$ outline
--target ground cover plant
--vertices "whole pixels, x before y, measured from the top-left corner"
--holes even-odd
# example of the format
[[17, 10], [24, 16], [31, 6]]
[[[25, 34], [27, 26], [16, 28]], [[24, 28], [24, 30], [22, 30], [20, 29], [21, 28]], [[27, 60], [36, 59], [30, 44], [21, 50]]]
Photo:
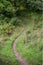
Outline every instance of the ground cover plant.
[[[18, 65], [19, 65], [19, 63], [14, 55], [12, 47], [13, 44], [12, 44], [15, 39], [20, 33], [22, 29], [23, 31], [23, 29], [21, 26], [20, 28], [18, 27], [14, 33], [13, 34], [13, 35], [8, 38], [6, 42], [6, 40], [2, 40], [0, 44], [0, 64], [5, 65], [15, 65], [13, 64]], [[19, 28], [19, 32], [18, 30]], [[5, 39], [6, 39], [6, 38], [5, 37]], [[20, 29], [21, 29], [21, 30], [20, 30]]]
[[[43, 1], [39, 0], [0, 0], [0, 65], [27, 65], [27, 62], [29, 62], [29, 65], [43, 65], [43, 56], [42, 58], [43, 50]], [[14, 47], [16, 48], [13, 48], [13, 44], [15, 44]], [[13, 52], [16, 51], [16, 54]], [[24, 57], [21, 57], [22, 56]], [[25, 61], [26, 60], [28, 61]]]
[[[16, 47], [20, 54], [26, 59], [28, 60], [26, 61], [28, 61], [30, 65], [42, 65], [43, 63], [42, 64], [43, 60], [42, 57], [43, 51], [42, 53], [43, 49], [43, 40], [42, 42], [43, 36], [43, 32], [42, 28], [43, 30], [42, 25], [43, 25], [42, 20], [42, 16], [40, 15], [41, 16], [37, 15], [34, 16], [34, 15], [35, 14], [31, 15], [31, 20], [28, 19], [27, 21], [28, 25], [28, 28], [26, 33], [25, 34], [20, 36], [18, 42], [17, 41], [17, 46]], [[38, 19], [39, 16], [40, 19]], [[36, 21], [36, 22], [35, 23], [35, 21]], [[38, 22], [37, 23], [37, 21], [38, 21]], [[30, 22], [31, 22], [31, 23], [30, 24]]]

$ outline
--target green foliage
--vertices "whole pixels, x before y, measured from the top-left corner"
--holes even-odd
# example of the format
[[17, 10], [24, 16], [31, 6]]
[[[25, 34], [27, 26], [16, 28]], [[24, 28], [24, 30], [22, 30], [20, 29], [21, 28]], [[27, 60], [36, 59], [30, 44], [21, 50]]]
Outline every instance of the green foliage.
[[4, 0], [0, 1], [0, 13], [3, 14], [8, 17], [12, 17], [14, 15], [15, 11], [14, 7], [13, 6], [9, 1], [6, 0], [2, 1]]
[[36, 11], [39, 10], [40, 11], [41, 10], [42, 12], [43, 9], [42, 4], [43, 2], [40, 0], [27, 0], [28, 5], [30, 8], [31, 11], [32, 9]]
[[[18, 41], [16, 47], [20, 54], [28, 61], [30, 65], [42, 65], [43, 58], [42, 60], [43, 49], [42, 46], [43, 48], [43, 40], [42, 42], [43, 37], [42, 34], [43, 36], [43, 31], [41, 26], [41, 22], [43, 26], [42, 19], [41, 15], [33, 14], [31, 14], [31, 19], [28, 19], [28, 22], [26, 18], [26, 20], [28, 24], [28, 28], [26, 33], [25, 33], [20, 36]], [[36, 28], [37, 29], [32, 29], [35, 27], [36, 27]], [[38, 26], [40, 27], [37, 28], [37, 26]], [[34, 23], [38, 22], [37, 23], [37, 24]], [[39, 18], [41, 19], [38, 19]], [[34, 25], [35, 25], [36, 26], [34, 26]]]
[[[12, 44], [15, 39], [21, 32], [23, 30], [23, 27], [17, 27], [17, 28], [15, 28], [15, 31], [14, 34], [12, 34], [12, 36], [8, 38], [8, 40], [3, 42], [3, 44], [0, 45], [0, 61], [2, 61], [0, 62], [1, 65], [19, 65], [19, 63], [14, 54], [13, 54]], [[7, 38], [4, 35], [5, 39]], [[18, 30], [18, 29], [20, 29]], [[1, 46], [1, 45], [3, 45]], [[9, 28], [9, 27], [8, 27]], [[4, 39], [4, 38], [3, 38]], [[1, 42], [2, 42], [2, 41]], [[2, 47], [3, 46], [3, 47]]]
[[15, 17], [11, 19], [11, 24], [13, 24], [15, 26], [21, 26], [22, 24], [22, 22], [19, 18]]
[[[19, 19], [19, 17], [17, 17], [18, 15], [20, 16], [21, 15], [23, 16], [24, 15], [24, 16], [27, 15], [27, 11], [28, 11], [28, 13], [31, 13], [29, 11], [35, 11], [35, 12], [38, 11], [39, 12], [39, 11], [43, 11], [43, 6], [42, 6], [43, 2], [41, 0], [0, 0], [0, 40], [2, 41], [0, 42], [0, 60], [1, 62], [0, 62], [1, 65], [19, 65], [18, 61], [16, 60], [15, 56], [13, 54], [11, 46], [12, 46], [12, 43], [14, 40], [19, 34], [22, 31], [22, 26], [21, 25], [23, 24], [21, 23], [22, 21]], [[33, 41], [35, 41], [37, 37], [34, 36], [32, 32], [32, 38], [31, 35], [30, 35], [30, 37], [28, 37], [29, 38], [29, 41], [28, 40], [26, 40], [26, 42], [25, 42], [26, 44], [24, 44], [24, 41], [25, 40], [24, 37], [25, 37], [25, 35], [23, 35], [24, 36], [19, 39], [20, 42], [18, 43], [18, 46], [17, 46], [18, 50], [21, 52], [21, 54], [23, 54], [24, 55], [25, 54], [25, 56], [24, 56], [27, 60], [29, 60], [30, 63], [34, 65], [36, 65], [38, 64], [41, 65], [41, 62], [42, 60], [41, 60], [41, 52], [43, 48], [42, 48], [43, 46], [41, 44], [42, 41], [41, 42], [39, 42], [39, 44], [33, 44], [33, 46], [31, 45], [31, 42], [30, 42], [32, 40], [32, 42], [34, 43]], [[32, 22], [33, 21], [35, 24], [33, 24], [34, 25], [34, 28], [36, 28], [36, 29], [41, 29], [42, 23], [41, 22], [38, 22], [40, 20], [41, 21], [40, 17], [38, 18], [38, 16], [35, 15], [34, 17], [32, 13], [29, 17], [31, 17], [29, 18], [29, 21], [28, 20], [26, 20], [26, 23], [28, 21], [29, 27], [30, 27], [29, 30], [31, 27], [33, 27], [32, 25], [30, 25], [29, 21]], [[27, 34], [31, 34], [31, 31], [28, 31]], [[6, 38], [7, 37], [11, 36], [10, 38]], [[1, 40], [1, 38], [3, 37], [3, 40]], [[35, 30], [35, 29], [31, 29], [31, 30]], [[12, 33], [15, 33], [12, 35]], [[35, 45], [37, 45], [36, 47]], [[29, 42], [30, 42], [30, 45]], [[21, 14], [19, 15], [19, 14]], [[17, 27], [17, 26], [19, 26]], [[5, 40], [3, 41], [3, 40]], [[41, 48], [39, 49], [39, 48]], [[38, 52], [40, 52], [38, 53]], [[26, 13], [25, 12], [26, 12]], [[24, 13], [25, 13], [25, 14]], [[32, 15], [32, 16], [31, 15]], [[36, 17], [36, 18], [35, 18]], [[42, 18], [43, 19], [43, 18]], [[35, 22], [34, 21], [35, 21]], [[12, 35], [12, 36], [11, 35]], [[5, 39], [4, 38], [5, 38]], [[27, 39], [27, 38], [26, 38]], [[28, 42], [27, 41], [28, 41]], [[27, 43], [26, 42], [27, 42]], [[27, 43], [28, 43], [28, 44]], [[29, 44], [29, 45], [28, 44]], [[38, 47], [38, 48], [37, 47]], [[37, 48], [37, 49], [36, 48]], [[33, 56], [34, 55], [34, 56]], [[37, 56], [37, 57], [36, 57]]]
[[[6, 16], [11, 18], [12, 17], [16, 15], [16, 13], [20, 12], [27, 10], [32, 10], [37, 11], [40, 12], [38, 11], [43, 11], [43, 7], [42, 6], [43, 2], [40, 0], [32, 0], [34, 1], [30, 0], [21, 0], [23, 1], [19, 0], [0, 0], [0, 13], [5, 15]], [[20, 14], [22, 13], [18, 13]]]

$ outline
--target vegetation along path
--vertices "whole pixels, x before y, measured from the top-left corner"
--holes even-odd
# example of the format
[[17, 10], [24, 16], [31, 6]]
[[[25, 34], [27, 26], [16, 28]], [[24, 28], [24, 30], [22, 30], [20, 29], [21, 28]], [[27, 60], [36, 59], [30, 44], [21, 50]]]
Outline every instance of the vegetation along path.
[[29, 65], [27, 61], [23, 58], [17, 50], [16, 48], [16, 44], [20, 36], [20, 35], [24, 34], [27, 30], [27, 26], [26, 25], [24, 29], [15, 40], [13, 44], [13, 50], [16, 57], [20, 64], [21, 65]]

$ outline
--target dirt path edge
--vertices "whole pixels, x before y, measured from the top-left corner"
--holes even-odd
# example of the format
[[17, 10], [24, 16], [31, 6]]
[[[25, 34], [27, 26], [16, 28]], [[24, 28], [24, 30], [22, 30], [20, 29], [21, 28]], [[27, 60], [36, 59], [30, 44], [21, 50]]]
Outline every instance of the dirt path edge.
[[16, 44], [19, 38], [19, 36], [20, 36], [26, 32], [27, 30], [27, 26], [25, 26], [23, 31], [17, 36], [13, 43], [13, 50], [14, 54], [19, 62], [20, 64], [21, 65], [29, 65], [29, 64], [20, 54], [17, 50], [16, 48]]

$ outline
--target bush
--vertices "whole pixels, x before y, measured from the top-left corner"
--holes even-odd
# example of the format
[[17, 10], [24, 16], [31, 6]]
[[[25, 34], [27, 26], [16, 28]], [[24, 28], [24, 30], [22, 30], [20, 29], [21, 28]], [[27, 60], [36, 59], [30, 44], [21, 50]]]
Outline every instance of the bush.
[[21, 24], [21, 20], [16, 17], [11, 19], [11, 24], [13, 24], [15, 26], [20, 26]]

